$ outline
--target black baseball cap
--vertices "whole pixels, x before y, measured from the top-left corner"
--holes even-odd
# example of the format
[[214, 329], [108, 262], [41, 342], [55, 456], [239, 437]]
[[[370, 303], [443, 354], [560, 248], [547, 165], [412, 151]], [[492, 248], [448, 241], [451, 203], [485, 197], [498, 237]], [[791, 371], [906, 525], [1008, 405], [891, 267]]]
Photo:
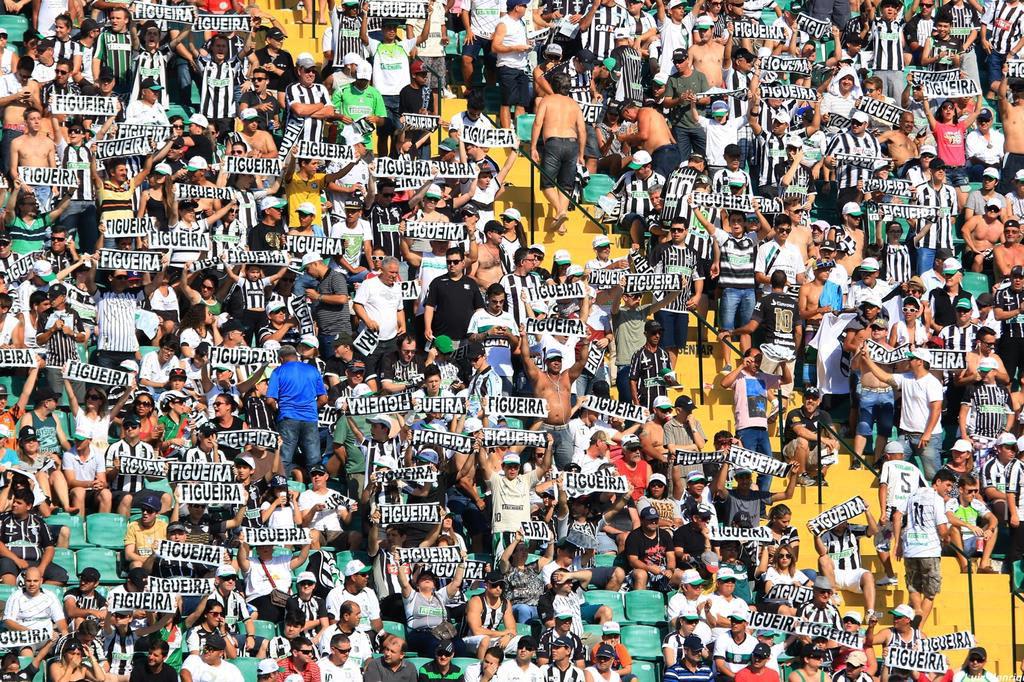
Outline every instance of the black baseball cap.
[[676, 398], [674, 405], [677, 408], [686, 410], [691, 411], [695, 409], [695, 404], [693, 400], [687, 396], [681, 395]]
[[663, 328], [662, 324], [656, 320], [651, 319], [646, 322], [644, 328], [644, 333], [648, 335], [658, 332], [662, 332]]
[[18, 438], [19, 442], [38, 441], [39, 439], [34, 427], [30, 426], [25, 426], [20, 429]]
[[771, 657], [771, 650], [766, 644], [762, 643], [758, 643], [753, 649], [751, 654], [752, 658], [757, 659], [765, 659]]
[[467, 355], [470, 359], [474, 359], [485, 355], [485, 350], [482, 344], [478, 342], [471, 342], [468, 346]]

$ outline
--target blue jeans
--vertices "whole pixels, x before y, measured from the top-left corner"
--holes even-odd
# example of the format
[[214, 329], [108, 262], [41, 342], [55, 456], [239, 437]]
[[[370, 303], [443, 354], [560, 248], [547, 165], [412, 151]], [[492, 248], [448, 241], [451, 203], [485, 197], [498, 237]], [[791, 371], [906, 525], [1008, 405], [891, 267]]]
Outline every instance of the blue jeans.
[[630, 403], [632, 399], [630, 385], [630, 365], [618, 365], [616, 373], [616, 387], [618, 391], [618, 398], [619, 402]]
[[[756, 427], [748, 427], [750, 428], [739, 429], [736, 433], [744, 448], [772, 457], [773, 453], [767, 429]], [[764, 474], [758, 474], [756, 484], [757, 489], [763, 492], [770, 492], [772, 476]]]
[[85, 253], [94, 253], [98, 237], [97, 209], [93, 202], [73, 200], [61, 216], [58, 223], [66, 229], [69, 239], [74, 239], [79, 246], [79, 251]]
[[755, 307], [756, 297], [754, 288], [746, 289], [726, 288], [722, 290], [720, 318], [718, 322], [721, 330], [731, 330], [744, 326], [751, 318]]
[[942, 440], [941, 434], [932, 436], [923, 450], [920, 446], [920, 435], [905, 433], [901, 433], [899, 441], [904, 445], [904, 450], [918, 458], [926, 481], [930, 483], [941, 465], [940, 455], [939, 451]]
[[892, 427], [894, 422], [894, 398], [892, 390], [884, 392], [866, 391], [859, 391], [859, 405], [858, 422], [856, 428], [857, 436], [871, 437], [873, 427], [877, 427], [878, 437], [888, 440], [891, 436]]
[[935, 260], [936, 249], [918, 246], [916, 253], [916, 260], [917, 266], [915, 274], [920, 275], [933, 268]]
[[315, 464], [321, 463], [322, 455], [320, 448], [320, 443], [318, 425], [316, 421], [305, 421], [294, 419], [282, 419], [277, 422], [278, 428], [282, 438], [281, 453], [282, 467], [286, 476], [290, 476], [294, 463], [295, 455], [298, 449], [302, 449], [303, 461], [302, 465], [308, 468]]
[[989, 82], [1001, 82], [1003, 78], [1002, 71], [1002, 67], [1006, 60], [1006, 56], [994, 50], [987, 57], [986, 63], [988, 68], [987, 71]]

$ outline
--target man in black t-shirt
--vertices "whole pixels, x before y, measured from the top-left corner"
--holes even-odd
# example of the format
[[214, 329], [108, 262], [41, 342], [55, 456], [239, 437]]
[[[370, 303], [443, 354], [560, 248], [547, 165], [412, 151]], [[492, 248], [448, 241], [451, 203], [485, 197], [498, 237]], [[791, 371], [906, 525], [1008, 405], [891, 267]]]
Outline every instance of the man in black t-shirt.
[[822, 393], [815, 387], [809, 387], [804, 390], [804, 402], [800, 407], [789, 412], [785, 420], [783, 457], [788, 461], [797, 461], [806, 472], [800, 479], [801, 484], [812, 485], [815, 481], [818, 468], [822, 468], [822, 477], [830, 464], [835, 463], [835, 456], [838, 451], [838, 442], [830, 431], [822, 431], [819, 438], [818, 425], [831, 426], [833, 422], [829, 413], [820, 409]]
[[467, 260], [460, 247], [449, 248], [446, 254], [447, 274], [432, 280], [424, 300], [424, 322], [426, 338], [432, 340], [438, 336], [447, 336], [456, 341], [463, 341], [466, 337], [469, 323], [475, 311], [484, 307], [484, 301], [479, 286], [465, 275]]
[[670, 588], [678, 586], [682, 571], [676, 569], [674, 547], [672, 538], [668, 531], [657, 527], [660, 517], [656, 509], [647, 506], [640, 513], [641, 527], [630, 532], [625, 541], [624, 547], [631, 573], [628, 579], [632, 582], [632, 589], [655, 589], [667, 593]]
[[[432, 89], [427, 85], [429, 73], [421, 60], [414, 60], [410, 66], [411, 78], [410, 84], [402, 88], [399, 94], [399, 115], [408, 114], [433, 114], [432, 101]], [[414, 158], [425, 160], [430, 160], [430, 132], [421, 130], [411, 130], [405, 129], [403, 135], [404, 141], [413, 144], [408, 153]]]

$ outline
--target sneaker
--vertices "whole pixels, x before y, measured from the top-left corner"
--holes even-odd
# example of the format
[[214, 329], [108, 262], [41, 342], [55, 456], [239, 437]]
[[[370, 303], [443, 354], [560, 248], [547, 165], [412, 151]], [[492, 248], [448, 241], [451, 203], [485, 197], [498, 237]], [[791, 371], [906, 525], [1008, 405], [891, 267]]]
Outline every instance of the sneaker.
[[798, 486], [805, 487], [814, 486], [817, 484], [817, 480], [806, 474], [800, 474], [798, 477]]
[[447, 85], [442, 91], [442, 97], [445, 99], [455, 99], [457, 96]]
[[869, 622], [873, 619], [877, 622], [881, 617], [883, 615], [879, 612], [872, 609], [867, 609], [865, 613], [865, 622]]
[[719, 373], [723, 375], [727, 375], [732, 372], [734, 368], [731, 364], [726, 364]]
[[892, 576], [887, 576], [884, 578], [882, 578], [876, 581], [876, 586], [890, 586], [897, 585], [898, 581], [896, 577]]

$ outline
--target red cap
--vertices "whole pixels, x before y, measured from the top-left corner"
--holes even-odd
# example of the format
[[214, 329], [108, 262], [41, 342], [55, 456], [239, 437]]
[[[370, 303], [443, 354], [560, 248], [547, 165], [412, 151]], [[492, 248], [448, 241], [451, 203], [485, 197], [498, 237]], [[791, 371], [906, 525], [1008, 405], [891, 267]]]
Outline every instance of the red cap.
[[414, 60], [411, 64], [411, 73], [418, 73], [426, 71], [426, 68], [423, 62], [419, 60]]

